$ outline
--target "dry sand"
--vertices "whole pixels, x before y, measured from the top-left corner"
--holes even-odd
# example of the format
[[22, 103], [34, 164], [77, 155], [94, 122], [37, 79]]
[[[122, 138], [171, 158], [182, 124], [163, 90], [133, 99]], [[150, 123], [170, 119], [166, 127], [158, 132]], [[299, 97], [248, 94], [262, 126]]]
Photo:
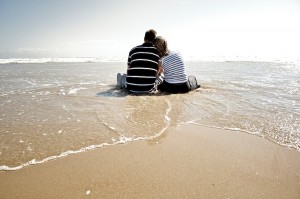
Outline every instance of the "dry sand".
[[20, 170], [7, 172], [0, 172], [0, 199], [11, 198], [273, 198], [300, 198], [300, 152], [280, 146], [262, 138], [244, 133], [209, 128], [186, 124], [175, 128], [170, 128], [163, 136], [151, 141], [142, 141], [103, 148], [69, 156], [61, 159], [50, 161], [46, 163], [27, 167]]

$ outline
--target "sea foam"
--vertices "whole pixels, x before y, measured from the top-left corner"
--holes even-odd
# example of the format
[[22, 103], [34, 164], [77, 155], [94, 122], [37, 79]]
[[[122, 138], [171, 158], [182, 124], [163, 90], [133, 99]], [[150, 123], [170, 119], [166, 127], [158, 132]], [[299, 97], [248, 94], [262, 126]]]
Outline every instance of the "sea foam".
[[[79, 153], [98, 148], [104, 148], [102, 147], [112, 146], [120, 144], [125, 144], [131, 142], [146, 140], [152, 140], [156, 138], [161, 136], [167, 129], [169, 127], [171, 118], [170, 119], [169, 114], [172, 109], [172, 108], [171, 104], [169, 100], [165, 100], [168, 106], [166, 110], [164, 118], [165, 118], [165, 126], [158, 132], [152, 136], [144, 137], [126, 137], [125, 135], [121, 135], [119, 136], [119, 140], [111, 140], [114, 142], [110, 143], [103, 143], [96, 145], [92, 145], [85, 147], [82, 148], [78, 150], [70, 150], [63, 152], [59, 155], [56, 155], [45, 158], [41, 160], [32, 159], [32, 160], [17, 166], [13, 167], [2, 165], [0, 167], [0, 171], [11, 171], [18, 170], [31, 165], [40, 164], [44, 163], [48, 161], [53, 160], [64, 157], [70, 155]], [[62, 130], [58, 131], [61, 132]], [[111, 129], [114, 130], [116, 129]]]
[[[24, 64], [31, 63], [79, 63], [90, 62], [94, 63], [103, 62], [125, 62], [127, 61], [127, 57], [123, 56], [116, 56], [112, 57], [67, 57], [45, 58], [16, 58], [0, 59], [0, 64], [21, 63], [26, 63]], [[264, 62], [275, 62], [294, 63], [299, 64], [300, 62], [300, 57], [294, 57], [296, 56], [290, 57], [284, 56], [280, 57], [268, 56], [261, 57], [257, 56], [202, 56], [196, 55], [198, 56], [185, 56], [185, 61], [211, 61], [216, 62], [237, 61], [241, 61]]]
[[112, 57], [114, 58], [109, 57], [105, 58], [93, 57], [68, 57], [64, 58], [16, 58], [0, 59], [0, 64], [4, 64], [17, 63], [21, 64], [45, 63], [78, 63], [91, 62], [95, 63], [100, 62], [124, 62], [127, 60], [123, 57]]

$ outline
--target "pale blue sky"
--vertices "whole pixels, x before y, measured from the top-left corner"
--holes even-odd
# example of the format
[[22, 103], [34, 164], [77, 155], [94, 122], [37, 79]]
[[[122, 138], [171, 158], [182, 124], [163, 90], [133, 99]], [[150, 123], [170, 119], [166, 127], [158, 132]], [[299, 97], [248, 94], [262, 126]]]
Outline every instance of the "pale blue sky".
[[300, 51], [300, 0], [294, 0], [174, 0], [166, 1], [154, 0], [150, 1], [136, 0], [112, 0], [108, 1], [84, 0], [53, 0], [49, 1], [33, 0], [0, 0], [0, 58], [29, 58], [52, 57], [90, 57], [113, 56], [127, 56], [129, 50], [134, 46], [142, 43], [145, 30], [152, 28], [156, 29], [158, 33], [166, 38], [171, 48], [182, 51], [186, 56], [296, 56]]

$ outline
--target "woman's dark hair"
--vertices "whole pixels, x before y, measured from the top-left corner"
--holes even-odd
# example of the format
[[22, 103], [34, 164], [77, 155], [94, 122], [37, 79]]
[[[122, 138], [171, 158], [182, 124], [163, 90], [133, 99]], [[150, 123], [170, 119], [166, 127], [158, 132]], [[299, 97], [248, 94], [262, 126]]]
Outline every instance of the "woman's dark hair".
[[153, 41], [156, 37], [157, 32], [155, 30], [151, 29], [147, 31], [146, 31], [144, 39], [146, 41], [153, 42]]

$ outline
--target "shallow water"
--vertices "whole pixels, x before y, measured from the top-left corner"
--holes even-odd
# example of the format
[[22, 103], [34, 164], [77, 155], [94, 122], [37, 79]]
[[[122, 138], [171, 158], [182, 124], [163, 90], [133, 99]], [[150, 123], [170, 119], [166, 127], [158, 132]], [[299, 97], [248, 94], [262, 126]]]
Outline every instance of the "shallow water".
[[110, 63], [16, 63], [0, 64], [1, 73], [0, 104], [1, 109], [0, 120], [0, 170], [18, 169], [29, 164], [39, 163], [52, 159], [94, 148], [140, 140], [152, 139], [160, 135], [171, 125], [179, 125], [183, 123], [188, 123], [242, 131], [264, 137], [271, 141], [300, 151], [300, 66], [293, 63], [247, 62], [187, 62], [187, 72], [196, 76], [202, 88], [187, 94], [182, 94], [143, 96], [129, 95], [125, 92], [115, 88], [117, 72], [125, 72], [126, 63], [112, 62]]

